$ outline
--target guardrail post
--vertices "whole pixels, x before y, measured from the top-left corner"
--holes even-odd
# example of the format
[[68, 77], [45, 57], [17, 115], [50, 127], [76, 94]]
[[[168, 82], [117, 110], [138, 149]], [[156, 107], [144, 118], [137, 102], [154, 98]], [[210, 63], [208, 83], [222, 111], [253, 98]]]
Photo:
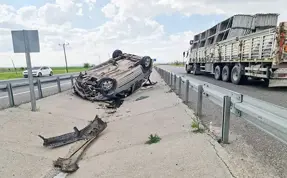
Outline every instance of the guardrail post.
[[182, 79], [183, 78], [179, 77], [179, 88], [178, 91], [179, 89], [178, 93], [180, 99], [181, 96], [181, 89], [182, 83]]
[[73, 75], [69, 76], [71, 77], [71, 84], [73, 88], [74, 85], [74, 79]]
[[171, 71], [170, 76], [170, 88], [172, 88], [172, 80], [173, 80], [172, 76], [173, 76]]
[[9, 100], [10, 107], [14, 107], [15, 105], [13, 93], [12, 87], [11, 83], [8, 83], [7, 86], [7, 88]]
[[171, 72], [171, 89], [173, 89], [173, 84], [174, 86], [173, 82], [173, 78], [174, 76]]
[[174, 90], [176, 93], [176, 87], [177, 89], [176, 85], [176, 81], [177, 77], [175, 73], [174, 76], [173, 81], [174, 79], [173, 83], [174, 85]]
[[168, 74], [167, 70], [165, 75], [166, 79], [166, 83], [168, 86]]
[[198, 91], [197, 95], [198, 93], [197, 100], [197, 107], [196, 114], [199, 118], [202, 114], [202, 110], [203, 96], [203, 89], [202, 85], [199, 85], [198, 87]]
[[171, 73], [170, 71], [168, 75], [169, 81], [169, 86], [171, 86], [171, 79], [172, 81], [171, 77]]
[[223, 111], [222, 129], [222, 140], [224, 144], [227, 144], [229, 141], [229, 136], [230, 120], [230, 115], [231, 101], [231, 97], [227, 96], [224, 96]]
[[187, 78], [186, 82], [185, 95], [185, 102], [188, 103], [189, 99], [189, 81]]
[[37, 79], [37, 83], [38, 91], [39, 98], [43, 98], [42, 87], [41, 88], [41, 83], [40, 79]]
[[60, 94], [61, 90], [60, 79], [61, 78], [57, 77], [57, 81], [58, 91]]

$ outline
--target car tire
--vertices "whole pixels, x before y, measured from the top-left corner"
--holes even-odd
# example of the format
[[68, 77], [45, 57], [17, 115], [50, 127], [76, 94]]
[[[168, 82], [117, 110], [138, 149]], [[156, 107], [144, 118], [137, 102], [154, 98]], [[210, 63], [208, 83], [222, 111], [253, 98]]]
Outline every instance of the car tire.
[[117, 85], [117, 81], [115, 79], [109, 78], [103, 78], [99, 80], [98, 85], [101, 90], [101, 92], [104, 96], [113, 94], [113, 91], [116, 89]]
[[236, 65], [232, 68], [231, 73], [231, 81], [232, 83], [237, 85], [241, 84], [245, 81], [246, 77], [244, 76], [242, 71], [244, 70], [242, 69], [241, 65]]
[[53, 76], [53, 72], [51, 71], [49, 75], [49, 76]]
[[42, 73], [40, 71], [38, 74], [38, 77], [42, 77]]
[[215, 68], [214, 73], [214, 78], [217, 80], [221, 80], [222, 76], [222, 71], [220, 66], [218, 64]]
[[141, 62], [140, 63], [143, 69], [144, 73], [148, 71], [148, 69], [149, 71], [152, 65], [152, 59], [148, 56], [144, 56], [141, 60]]
[[114, 59], [117, 58], [123, 54], [124, 53], [120, 50], [115, 50], [112, 55], [113, 60]]
[[227, 65], [225, 65], [222, 70], [222, 81], [227, 82], [231, 81], [230, 80], [230, 67]]

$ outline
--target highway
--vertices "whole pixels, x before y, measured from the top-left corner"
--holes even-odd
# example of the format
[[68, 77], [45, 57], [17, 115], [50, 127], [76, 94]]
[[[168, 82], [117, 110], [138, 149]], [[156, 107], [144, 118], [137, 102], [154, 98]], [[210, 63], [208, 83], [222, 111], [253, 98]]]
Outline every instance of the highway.
[[[8, 84], [6, 83], [11, 83], [12, 85], [22, 83], [26, 83], [27, 85], [29, 81], [28, 78], [15, 78], [17, 79], [1, 80], [0, 81], [0, 88], [1, 86], [5, 86]], [[56, 74], [52, 76], [44, 76], [40, 78], [42, 82], [43, 81], [51, 79], [56, 79], [58, 77], [65, 77], [73, 75], [78, 75], [78, 73], [65, 73], [63, 74]], [[33, 81], [35, 81], [39, 78], [37, 77], [33, 77]]]
[[[22, 86], [24, 87], [19, 87], [13, 88], [13, 92], [15, 103], [16, 105], [20, 105], [22, 103], [29, 102], [30, 98], [30, 93], [29, 86]], [[54, 82], [44, 83], [42, 84], [42, 88], [43, 96], [46, 97], [50, 95], [55, 94], [58, 92], [58, 89], [56, 81]], [[8, 108], [9, 104], [8, 94], [6, 90], [0, 90], [0, 109]], [[62, 91], [67, 90], [71, 88], [71, 80], [69, 79], [65, 79], [67, 80], [61, 80], [61, 85]], [[35, 85], [34, 88], [36, 98], [39, 98], [37, 85]]]
[[227, 83], [222, 81], [215, 80], [212, 75], [199, 75], [187, 74], [185, 71], [184, 67], [180, 67], [164, 65], [161, 65], [160, 67], [167, 70], [187, 78], [192, 78], [206, 82], [225, 88], [230, 90], [250, 96], [258, 99], [278, 105], [287, 108], [287, 88], [269, 88], [265, 86], [263, 81], [248, 81], [246, 84], [242, 85], [235, 85], [231, 83]]
[[[285, 178], [287, 174], [287, 153], [287, 145], [286, 145], [267, 134], [251, 124], [242, 117], [236, 117], [232, 113], [230, 123], [230, 144], [224, 146], [231, 154], [241, 157], [243, 162], [248, 162], [249, 157], [253, 157], [260, 163], [269, 168], [268, 170], [273, 172], [280, 177]], [[258, 81], [253, 84], [250, 82], [245, 85], [236, 85], [215, 80], [212, 76], [201, 75], [195, 76], [192, 74], [186, 74], [183, 67], [179, 67], [163, 65], [157, 67], [170, 71], [191, 81], [195, 79], [206, 82], [237, 92], [275, 104], [285, 107], [287, 107], [287, 88], [268, 88], [263, 86], [263, 82]], [[211, 124], [213, 129], [215, 130], [215, 135], [220, 136], [222, 120], [222, 108], [212, 102], [207, 98], [203, 97], [203, 104], [202, 109], [203, 115], [200, 119], [207, 127]], [[190, 90], [189, 102], [188, 104], [191, 109], [196, 110], [197, 93], [191, 89]], [[256, 169], [258, 165], [249, 165]], [[259, 174], [258, 177], [262, 177]]]

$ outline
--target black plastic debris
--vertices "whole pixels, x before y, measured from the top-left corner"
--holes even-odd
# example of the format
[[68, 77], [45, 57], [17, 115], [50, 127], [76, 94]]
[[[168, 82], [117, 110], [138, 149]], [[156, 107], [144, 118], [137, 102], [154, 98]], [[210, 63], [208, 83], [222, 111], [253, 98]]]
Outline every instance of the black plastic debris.
[[44, 141], [43, 146], [51, 148], [54, 148], [66, 145], [80, 140], [89, 139], [93, 137], [98, 135], [100, 133], [107, 127], [107, 123], [103, 121], [97, 116], [96, 116], [94, 120], [89, 123], [86, 127], [80, 130], [76, 127], [74, 127], [74, 132], [69, 133], [53, 137], [49, 138], [46, 138], [40, 135], [38, 136]]

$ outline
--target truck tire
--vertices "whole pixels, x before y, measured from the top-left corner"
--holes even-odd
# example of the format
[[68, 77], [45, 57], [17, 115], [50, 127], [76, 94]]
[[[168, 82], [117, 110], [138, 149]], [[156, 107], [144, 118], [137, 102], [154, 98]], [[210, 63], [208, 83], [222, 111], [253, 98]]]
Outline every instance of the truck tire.
[[232, 83], [237, 85], [242, 84], [246, 77], [244, 75], [242, 71], [243, 71], [242, 67], [240, 65], [236, 65], [232, 68], [231, 75], [231, 79]]
[[199, 68], [200, 68], [199, 64], [193, 64], [193, 73], [194, 75], [198, 75], [199, 73]]
[[216, 80], [221, 80], [222, 76], [222, 72], [220, 71], [222, 71], [220, 66], [218, 64], [215, 68], [214, 77]]
[[222, 70], [222, 80], [225, 82], [229, 82], [230, 80], [230, 67], [227, 65], [225, 65]]
[[186, 73], [190, 74], [192, 72], [189, 70], [187, 70], [187, 65], [185, 65], [185, 67]]

